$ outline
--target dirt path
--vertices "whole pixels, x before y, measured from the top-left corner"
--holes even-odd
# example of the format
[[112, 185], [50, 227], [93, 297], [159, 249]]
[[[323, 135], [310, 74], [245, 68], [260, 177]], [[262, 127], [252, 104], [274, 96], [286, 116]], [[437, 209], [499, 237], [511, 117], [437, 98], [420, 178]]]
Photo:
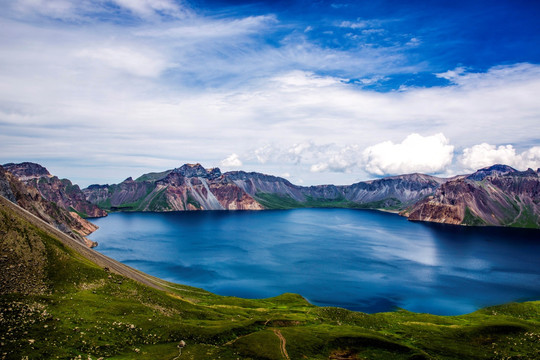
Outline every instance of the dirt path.
[[510, 226], [517, 222], [517, 221], [522, 214], [523, 210], [523, 206], [520, 202], [519, 207], [520, 207], [518, 215], [516, 216], [512, 222], [505, 226]]
[[285, 359], [290, 360], [290, 358], [287, 352], [286, 347], [286, 340], [279, 330], [275, 329], [273, 331], [280, 340], [280, 350], [282, 355]]
[[9, 208], [30, 222], [59, 240], [64, 244], [77, 252], [89, 260], [102, 267], [108, 267], [113, 272], [127, 277], [144, 284], [163, 291], [165, 284], [157, 279], [142, 273], [130, 267], [108, 257], [94, 250], [87, 247], [81, 243], [55, 228], [41, 219], [15, 204], [0, 196], [0, 204]]

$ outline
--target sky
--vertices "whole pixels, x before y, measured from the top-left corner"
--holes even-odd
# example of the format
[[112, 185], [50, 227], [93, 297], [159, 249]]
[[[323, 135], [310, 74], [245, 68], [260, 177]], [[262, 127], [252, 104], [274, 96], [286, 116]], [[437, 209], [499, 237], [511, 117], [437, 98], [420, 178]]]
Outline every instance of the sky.
[[97, 0], [0, 0], [0, 163], [31, 161], [40, 163], [56, 176], [70, 179], [82, 187], [95, 183], [118, 183], [129, 176], [175, 168], [185, 163], [200, 163], [206, 167], [220, 167], [222, 171], [238, 170], [255, 171], [281, 176], [298, 185], [345, 184], [392, 175], [417, 172], [443, 176], [466, 173], [500, 162], [522, 170], [540, 168], [540, 1], [457, 0], [409, 1], [387, 0], [327, 1]]

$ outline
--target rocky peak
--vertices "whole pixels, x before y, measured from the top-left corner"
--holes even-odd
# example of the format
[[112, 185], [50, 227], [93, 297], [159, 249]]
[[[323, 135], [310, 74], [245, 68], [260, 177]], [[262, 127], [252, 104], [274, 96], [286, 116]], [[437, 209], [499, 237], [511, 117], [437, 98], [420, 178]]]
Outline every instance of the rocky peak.
[[500, 164], [497, 164], [489, 167], [483, 168], [468, 176], [467, 175], [467, 179], [476, 181], [480, 181], [489, 176], [499, 176], [511, 173], [517, 172], [517, 170], [509, 166]]
[[221, 176], [221, 172], [219, 168], [206, 169], [199, 163], [194, 164], [186, 164], [180, 167], [173, 170], [173, 173], [181, 175], [188, 178], [195, 177], [208, 178], [213, 179]]
[[24, 181], [35, 178], [46, 177], [50, 177], [52, 176], [45, 167], [35, 163], [28, 162], [18, 163], [20, 164], [9, 163], [2, 166], [11, 173], [21, 180]]

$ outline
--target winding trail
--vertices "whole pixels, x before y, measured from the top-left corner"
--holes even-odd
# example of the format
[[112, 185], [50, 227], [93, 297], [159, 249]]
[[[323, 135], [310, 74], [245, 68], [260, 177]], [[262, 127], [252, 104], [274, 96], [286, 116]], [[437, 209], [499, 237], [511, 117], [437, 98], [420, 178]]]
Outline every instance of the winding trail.
[[285, 359], [290, 360], [290, 358], [287, 352], [286, 347], [286, 340], [285, 338], [279, 330], [275, 329], [273, 331], [280, 340], [280, 350], [282, 355]]

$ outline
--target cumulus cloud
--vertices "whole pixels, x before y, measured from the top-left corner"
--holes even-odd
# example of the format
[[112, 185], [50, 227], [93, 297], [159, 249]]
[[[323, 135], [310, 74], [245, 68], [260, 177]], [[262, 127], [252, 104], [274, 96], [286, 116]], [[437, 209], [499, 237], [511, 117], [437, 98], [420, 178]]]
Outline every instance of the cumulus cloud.
[[350, 172], [357, 166], [360, 159], [360, 151], [358, 145], [349, 145], [351, 146], [346, 146], [338, 150], [330, 149], [326, 152], [318, 156], [322, 159], [318, 163], [314, 164], [310, 167], [310, 172], [321, 172], [325, 171], [338, 172]]
[[444, 171], [447, 166], [451, 164], [453, 157], [454, 146], [449, 144], [449, 140], [441, 133], [425, 137], [415, 133], [408, 135], [401, 143], [395, 144], [391, 141], [386, 141], [366, 148], [362, 153], [366, 171], [379, 176], [385, 175], [410, 173], [414, 172], [431, 173], [438, 173]]
[[225, 159], [220, 162], [221, 166], [230, 168], [233, 167], [239, 167], [243, 165], [242, 161], [240, 160], [238, 155], [235, 153], [233, 153]]
[[469, 171], [474, 171], [484, 167], [490, 166], [494, 164], [503, 164], [508, 165], [520, 170], [525, 170], [529, 168], [535, 169], [540, 168], [540, 146], [536, 146], [520, 153], [516, 152], [516, 149], [511, 145], [502, 145], [498, 146], [483, 143], [464, 149], [460, 161], [461, 165], [465, 167]]

